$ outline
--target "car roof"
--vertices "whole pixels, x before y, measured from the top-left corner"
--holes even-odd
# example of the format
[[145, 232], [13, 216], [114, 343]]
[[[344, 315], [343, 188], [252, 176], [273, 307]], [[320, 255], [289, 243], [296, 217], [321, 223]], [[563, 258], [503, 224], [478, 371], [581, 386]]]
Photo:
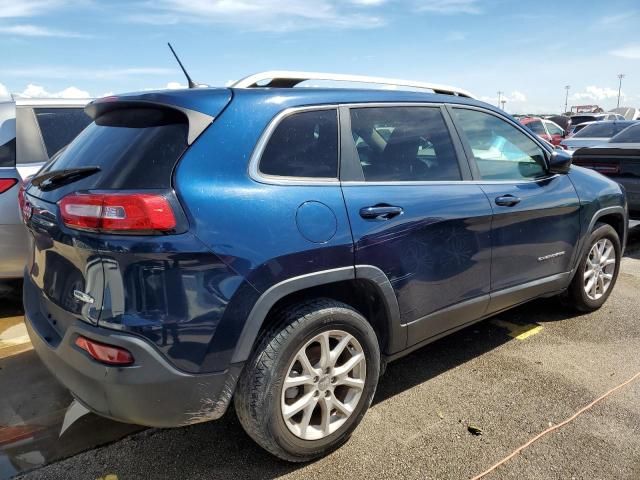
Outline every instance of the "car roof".
[[492, 105], [471, 98], [454, 95], [395, 89], [316, 88], [308, 87], [282, 88], [261, 87], [253, 88], [215, 88], [208, 87], [202, 88], [148, 91], [119, 94], [98, 101], [135, 101], [171, 104], [209, 114], [208, 108], [212, 99], [232, 92], [234, 102], [239, 100], [244, 102], [257, 103], [266, 108], [275, 112], [289, 108], [306, 106], [359, 103], [446, 103], [484, 107], [502, 115], [506, 115], [503, 111]]

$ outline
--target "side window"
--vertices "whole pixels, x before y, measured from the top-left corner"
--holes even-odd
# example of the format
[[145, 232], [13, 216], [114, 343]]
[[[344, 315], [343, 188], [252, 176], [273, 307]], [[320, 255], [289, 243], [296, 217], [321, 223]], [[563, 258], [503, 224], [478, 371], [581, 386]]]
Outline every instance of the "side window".
[[536, 120], [527, 124], [527, 125], [535, 134], [540, 135], [546, 135], [547, 133], [541, 121]]
[[545, 122], [546, 127], [550, 135], [561, 135], [563, 134], [563, 130], [554, 124], [550, 122]]
[[51, 157], [57, 152], [71, 142], [91, 121], [82, 108], [34, 108], [34, 112], [44, 141], [48, 156]]
[[462, 180], [454, 145], [440, 109], [436, 107], [365, 107], [350, 110], [352, 132], [365, 181], [435, 181]]
[[16, 141], [15, 137], [6, 143], [0, 146], [0, 167], [14, 167], [16, 160]]
[[457, 122], [469, 144], [482, 178], [492, 180], [511, 180], [532, 179], [542, 177], [547, 173], [544, 167], [544, 151], [530, 138], [514, 126], [493, 115], [479, 111], [456, 108], [454, 110]]
[[338, 178], [338, 133], [337, 110], [331, 109], [295, 113], [283, 119], [278, 125], [270, 138], [261, 158], [259, 166], [260, 172], [267, 175], [293, 177], [324, 178]]

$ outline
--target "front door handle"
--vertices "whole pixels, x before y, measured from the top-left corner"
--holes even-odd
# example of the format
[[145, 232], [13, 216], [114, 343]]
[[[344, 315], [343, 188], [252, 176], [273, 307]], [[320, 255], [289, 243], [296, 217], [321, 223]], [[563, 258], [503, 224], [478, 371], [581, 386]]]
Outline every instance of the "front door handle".
[[511, 207], [516, 205], [520, 203], [521, 199], [517, 197], [510, 194], [500, 196], [495, 199], [495, 201], [496, 205], [500, 206], [504, 206]]
[[399, 215], [403, 213], [402, 207], [397, 206], [393, 206], [385, 204], [380, 204], [374, 206], [364, 207], [360, 209], [360, 216], [365, 219], [369, 219], [388, 220]]

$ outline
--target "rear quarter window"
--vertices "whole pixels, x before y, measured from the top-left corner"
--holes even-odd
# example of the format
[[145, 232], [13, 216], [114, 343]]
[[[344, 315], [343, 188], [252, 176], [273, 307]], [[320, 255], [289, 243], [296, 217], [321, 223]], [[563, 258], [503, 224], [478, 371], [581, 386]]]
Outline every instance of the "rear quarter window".
[[91, 122], [91, 118], [86, 114], [82, 108], [34, 108], [34, 112], [46, 148], [47, 154], [50, 157], [67, 145]]
[[16, 139], [14, 138], [2, 145], [0, 145], [0, 167], [11, 167], [15, 166], [16, 158]]
[[271, 176], [313, 178], [338, 178], [338, 133], [337, 110], [329, 109], [294, 113], [283, 119], [274, 130], [262, 154], [259, 165], [260, 173]]

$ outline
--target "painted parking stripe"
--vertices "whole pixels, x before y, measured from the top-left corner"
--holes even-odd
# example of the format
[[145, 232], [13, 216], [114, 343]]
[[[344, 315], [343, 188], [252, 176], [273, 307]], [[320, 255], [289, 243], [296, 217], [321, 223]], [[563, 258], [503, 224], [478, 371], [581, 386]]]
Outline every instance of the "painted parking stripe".
[[539, 333], [543, 330], [542, 326], [535, 324], [525, 324], [525, 325], [513, 323], [499, 319], [494, 319], [491, 323], [499, 327], [508, 329], [509, 331], [508, 335], [513, 338], [520, 340], [523, 340]]
[[32, 348], [31, 346], [29, 337], [22, 317], [10, 317], [8, 318], [0, 319], [0, 358], [6, 358]]

